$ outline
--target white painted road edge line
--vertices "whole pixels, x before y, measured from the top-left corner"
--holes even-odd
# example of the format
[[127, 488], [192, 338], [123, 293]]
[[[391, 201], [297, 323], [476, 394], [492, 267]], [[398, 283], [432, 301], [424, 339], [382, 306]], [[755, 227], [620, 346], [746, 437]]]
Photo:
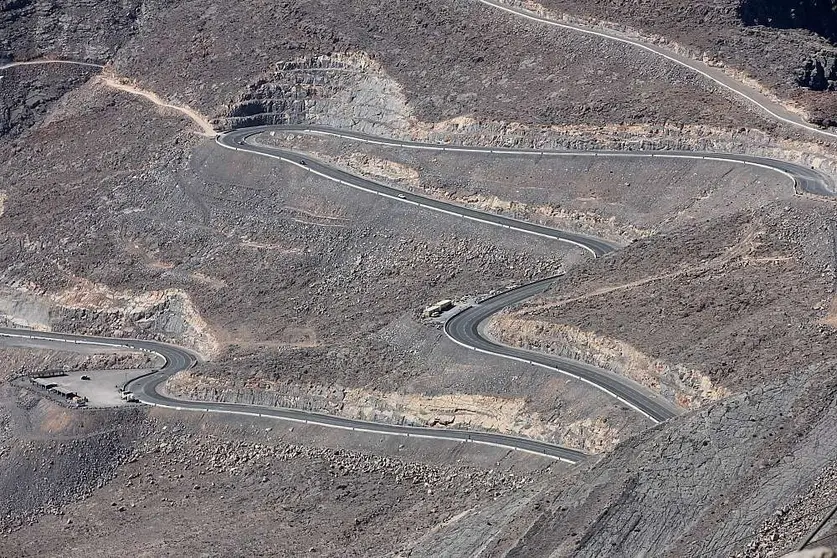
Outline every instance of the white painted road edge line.
[[62, 64], [92, 67], [99, 69], [104, 69], [104, 66], [99, 64], [79, 61], [67, 60], [59, 60], [61, 59], [54, 60], [44, 59], [42, 60], [34, 60], [14, 62], [8, 63], [0, 66], [0, 71], [16, 67], [46, 64]]
[[114, 343], [109, 343], [97, 341], [91, 341], [80, 339], [64, 339], [34, 334], [19, 334], [5, 333], [0, 333], [1, 337], [19, 338], [46, 341], [60, 343], [81, 344], [103, 346], [114, 348], [140, 350], [124, 344]]
[[[495, 442], [449, 437], [441, 435], [400, 432], [396, 432], [388, 430], [378, 430], [368, 427], [355, 427], [335, 424], [324, 421], [319, 421], [315, 418], [303, 419], [281, 416], [273, 414], [266, 408], [264, 413], [226, 409], [212, 409], [198, 406], [211, 402], [193, 401], [183, 401], [181, 405], [170, 405], [150, 402], [137, 395], [137, 399], [145, 405], [182, 411], [194, 411], [210, 413], [229, 414], [266, 418], [319, 426], [329, 428], [385, 435], [443, 440], [465, 443], [471, 442], [529, 453], [572, 464], [578, 462], [543, 452], [521, 448]], [[62, 343], [102, 346], [140, 350], [153, 353], [165, 359], [162, 355], [148, 349], [140, 349], [121, 344], [79, 339], [64, 339], [28, 334], [17, 334], [2, 332], [0, 336], [5, 337], [39, 340]], [[181, 406], [188, 403], [190, 406]]]
[[381, 435], [451, 441], [459, 443], [475, 443], [533, 454], [574, 465], [578, 462], [563, 457], [495, 442], [481, 440], [465, 439], [429, 434], [401, 432], [386, 430], [378, 430], [367, 427], [355, 427], [340, 425], [314, 419], [300, 419], [272, 414], [233, 410], [222, 410], [191, 406], [187, 407], [150, 402], [139, 399], [144, 404], [154, 407], [171, 409], [179, 411], [191, 411], [209, 413], [220, 413], [263, 418], [313, 425], [328, 428]]
[[[476, 0], [483, 4], [510, 14], [543, 24], [549, 25], [637, 47], [697, 73], [738, 96], [757, 107], [777, 120], [833, 139], [837, 139], [837, 134], [820, 129], [812, 125], [797, 121], [781, 116], [745, 92], [727, 84], [698, 67], [696, 60], [687, 62], [666, 53], [659, 47], [655, 48], [642, 42], [611, 33], [586, 28], [576, 25], [558, 22], [517, 8], [513, 8], [492, 0]], [[738, 83], [742, 87], [747, 87], [743, 84]]]
[[501, 228], [508, 228], [531, 235], [554, 239], [583, 249], [591, 253], [593, 257], [597, 257], [595, 251], [589, 247], [579, 242], [570, 239], [514, 227], [468, 215], [454, 213], [451, 211], [430, 205], [426, 205], [394, 195], [371, 189], [333, 177], [292, 160], [285, 157], [253, 150], [236, 148], [215, 140], [218, 144], [227, 149], [238, 151], [243, 151], [253, 154], [276, 159], [288, 163], [326, 179], [367, 193], [379, 195], [396, 201], [413, 205], [418, 205], [429, 210], [452, 215]]
[[518, 357], [501, 353], [489, 351], [464, 343], [452, 337], [445, 327], [445, 333], [446, 337], [459, 346], [485, 354], [536, 366], [551, 370], [581, 381], [586, 383], [623, 403], [649, 419], [655, 424], [659, 424], [660, 421], [656, 419], [638, 407], [612, 392], [605, 387], [558, 367], [536, 362]]
[[[578, 157], [610, 157], [680, 159], [695, 160], [715, 160], [737, 165], [754, 166], [778, 173], [787, 178], [793, 185], [795, 192], [799, 183], [791, 174], [780, 168], [763, 163], [739, 159], [731, 156], [692, 155], [687, 153], [671, 154], [660, 151], [639, 152], [627, 151], [621, 152], [615, 151], [604, 153], [597, 151], [556, 151], [527, 149], [511, 150], [504, 150], [489, 148], [465, 148], [458, 146], [441, 145], [437, 147], [429, 144], [425, 145], [415, 143], [395, 141], [382, 141], [373, 143], [395, 147], [408, 147], [416, 149], [433, 151], [441, 149], [452, 152], [463, 151], [496, 154], [509, 154], [523, 156]], [[362, 143], [372, 143], [365, 139], [349, 134], [343, 134], [322, 130], [306, 129], [295, 132], [302, 134], [325, 135]]]
[[[395, 196], [331, 177], [324, 173], [302, 165], [285, 157], [248, 149], [242, 150], [288, 162], [322, 177], [365, 192], [377, 194], [388, 198], [478, 222], [534, 235], [558, 240], [581, 247], [591, 252], [596, 257], [595, 252], [584, 244], [571, 240], [543, 233], [515, 227], [470, 215], [457, 214], [447, 210], [421, 204]], [[648, 158], [667, 158], [720, 161], [732, 164], [758, 166], [778, 173], [790, 181], [796, 193], [798, 184], [795, 177], [783, 169], [765, 164], [739, 159], [734, 156], [714, 155], [669, 154], [657, 152], [610, 152], [606, 153], [588, 152], [588, 155], [602, 156]], [[588, 384], [635, 410], [655, 423], [659, 421], [632, 403], [603, 386], [562, 368], [497, 352], [481, 349], [455, 339], [445, 329], [446, 336], [460, 346], [486, 354], [533, 365], [555, 371]], [[375, 141], [348, 133], [339, 133], [331, 131], [306, 128], [295, 133], [331, 136], [364, 143], [373, 143], [398, 147], [405, 147], [404, 142], [383, 140]], [[456, 147], [451, 146], [449, 151], [491, 153], [511, 153], [525, 155], [537, 155], [545, 153], [531, 150], [505, 151], [491, 148], [475, 149]], [[585, 152], [556, 152], [555, 155], [568, 156], [576, 156]], [[416, 145], [416, 148], [432, 150], [439, 149], [434, 146]], [[222, 143], [219, 136], [218, 143], [225, 147], [229, 147]], [[249, 135], [240, 140], [246, 143]], [[255, 132], [251, 135], [256, 135], [261, 132]]]

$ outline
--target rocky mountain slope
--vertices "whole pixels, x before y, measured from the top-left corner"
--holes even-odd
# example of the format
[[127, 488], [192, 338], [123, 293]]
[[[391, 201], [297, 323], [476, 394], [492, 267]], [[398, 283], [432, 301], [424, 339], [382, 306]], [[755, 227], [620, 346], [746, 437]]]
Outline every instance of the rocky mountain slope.
[[[793, 378], [785, 377], [648, 431], [632, 439], [595, 464], [580, 467], [569, 476], [567, 486], [544, 488], [538, 504], [503, 522], [485, 555], [540, 556], [777, 556], [794, 547], [834, 502], [824, 501], [822, 489], [835, 483], [833, 472], [823, 466], [834, 461], [831, 448], [835, 440], [833, 362], [799, 370]], [[460, 535], [473, 526], [466, 522], [445, 529], [433, 539], [446, 541], [453, 555], [472, 553], [477, 546]], [[439, 549], [430, 539], [412, 555], [428, 556]]]
[[833, 42], [837, 42], [837, 21], [834, 16], [837, 11], [837, 4], [832, 0], [807, 0], [800, 2], [793, 2], [785, 0], [772, 0], [764, 2], [758, 2], [751, 0], [744, 0], [739, 7], [739, 14], [744, 22], [751, 25], [758, 24], [781, 28], [796, 28], [809, 30], [826, 38]]
[[[526, 456], [323, 432], [316, 429], [142, 411], [74, 414], [9, 387], [3, 388], [0, 490], [11, 497], [3, 511], [1, 550], [39, 547], [45, 554], [103, 552], [104, 537], [121, 540], [126, 552], [194, 553], [239, 539], [251, 552], [340, 554], [627, 555], [764, 555], [791, 546], [822, 511], [805, 497], [832, 484], [834, 235], [831, 202], [795, 197], [787, 182], [770, 173], [702, 162], [501, 161], [422, 154], [283, 137], [342, 166], [421, 192], [634, 244], [611, 257], [590, 261], [577, 249], [512, 235], [354, 192], [269, 161], [219, 150], [187, 117], [108, 86], [85, 69], [50, 65], [5, 69], [0, 84], [0, 307], [6, 324], [173, 341], [201, 350], [210, 361], [171, 383], [169, 390], [186, 396], [296, 406], [377, 420], [495, 429], [570, 444], [600, 455], [569, 471]], [[197, 110], [222, 128], [264, 122], [313, 122], [402, 137], [487, 145], [646, 148], [695, 146], [762, 153], [832, 170], [837, 153], [751, 113], [686, 71], [634, 49], [528, 24], [475, 2], [304, 3], [158, 2], [52, 3], [24, 0], [0, 4], [0, 47], [6, 60], [65, 56], [106, 64], [105, 73]], [[517, 363], [504, 363], [452, 346], [420, 310], [440, 298], [464, 300], [559, 271], [567, 272], [555, 290], [499, 319], [493, 334], [544, 350], [566, 350], [654, 384], [693, 412], [655, 428], [624, 405], [580, 383]], [[783, 96], [830, 118], [832, 92], [802, 92], [792, 83], [800, 61], [828, 46], [810, 35], [741, 25], [731, 5], [578, 2], [544, 3], [545, 7], [660, 34], [751, 74]], [[40, 355], [18, 355], [0, 363], [7, 374]]]
[[[609, 22], [677, 46], [691, 53], [693, 57], [723, 64], [731, 72], [749, 76], [784, 99], [796, 104], [808, 113], [812, 121], [825, 125], [833, 125], [837, 116], [837, 96], [823, 85], [819, 69], [830, 68], [837, 49], [828, 39], [833, 19], [812, 17], [792, 22], [789, 17], [792, 10], [801, 14], [802, 5], [812, 5], [818, 2], [772, 2], [725, 0], [714, 2], [693, 2], [682, 0], [668, 0], [662, 3], [651, 0], [609, 2], [600, 0], [544, 0], [538, 4], [557, 14], [565, 14], [595, 22]], [[820, 31], [824, 36], [816, 35], [810, 31]]]

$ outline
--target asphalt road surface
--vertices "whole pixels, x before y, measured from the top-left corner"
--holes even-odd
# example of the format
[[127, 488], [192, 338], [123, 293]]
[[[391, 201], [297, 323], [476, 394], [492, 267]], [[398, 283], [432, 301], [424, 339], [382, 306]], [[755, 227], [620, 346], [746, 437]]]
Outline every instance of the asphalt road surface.
[[[492, 148], [444, 144], [435, 144], [389, 139], [351, 131], [320, 126], [298, 125], [270, 125], [245, 128], [220, 135], [216, 141], [228, 149], [239, 149], [273, 157], [298, 166], [309, 166], [308, 170], [324, 172], [330, 180], [345, 181], [346, 185], [370, 191], [366, 184], [370, 182], [315, 160], [313, 168], [304, 154], [264, 145], [258, 142], [257, 135], [272, 132], [297, 133], [330, 136], [370, 144], [445, 152], [489, 154], [497, 158], [532, 157], [574, 157], [654, 159], [684, 159], [714, 161], [765, 168], [783, 175], [796, 192], [830, 197], [837, 194], [837, 184], [831, 176], [808, 167], [770, 158], [740, 154], [691, 151], [616, 151], [610, 150], [588, 151]], [[463, 213], [462, 207], [426, 198], [377, 183], [373, 192], [398, 197], [403, 196], [416, 204], [425, 205], [429, 208], [470, 217], [480, 221], [534, 233], [540, 233], [544, 236], [583, 245], [597, 256], [613, 251], [617, 246], [594, 237], [566, 232], [473, 210]]]
[[158, 392], [160, 386], [175, 373], [193, 367], [201, 358], [196, 353], [180, 347], [152, 341], [84, 336], [10, 328], [0, 328], [0, 345], [3, 338], [27, 339], [59, 343], [117, 349], [130, 349], [158, 354], [166, 361], [163, 367], [127, 382], [123, 388], [132, 392], [140, 402], [152, 406], [201, 412], [223, 413], [285, 420], [353, 431], [481, 444], [538, 454], [569, 463], [576, 463], [585, 457], [584, 452], [548, 443], [507, 435], [476, 431], [404, 426], [370, 422], [299, 410], [254, 405], [181, 400], [168, 397]]
[[482, 149], [473, 149], [408, 142], [392, 142], [383, 138], [346, 132], [337, 133], [334, 129], [290, 126], [260, 126], [235, 131], [218, 136], [217, 141], [221, 146], [233, 150], [252, 153], [277, 159], [297, 166], [322, 177], [356, 189], [390, 198], [419, 207], [511, 230], [520, 231], [569, 243], [584, 248], [599, 257], [616, 249], [616, 245], [595, 237], [555, 229], [465, 207], [408, 192], [352, 174], [301, 153], [262, 144], [253, 140], [260, 134], [272, 131], [289, 132], [319, 132], [379, 144], [435, 150], [466, 152], [496, 152]]
[[543, 292], [552, 284], [555, 278], [550, 278], [507, 291], [483, 301], [479, 304], [456, 315], [445, 323], [445, 332], [454, 342], [477, 351], [548, 368], [581, 380], [612, 396], [656, 422], [662, 422], [683, 412], [678, 406], [640, 384], [613, 372], [570, 359], [535, 351], [530, 351], [498, 343], [483, 333], [482, 326], [491, 316], [504, 309]]
[[[829, 176], [806, 167], [766, 158], [732, 154], [702, 152], [669, 152], [570, 151], [485, 148], [423, 143], [387, 139], [360, 133], [310, 126], [260, 126], [233, 131], [219, 136], [216, 142], [229, 149], [275, 158], [341, 184], [426, 209], [506, 228], [517, 232], [550, 238], [582, 247], [598, 258], [618, 249], [616, 245], [595, 237], [562, 231], [464, 207], [459, 205], [422, 196], [354, 175], [302, 153], [267, 145], [258, 141], [259, 135], [272, 132], [326, 135], [355, 141], [396, 147], [461, 153], [486, 153], [497, 157], [546, 156], [585, 156], [603, 158], [679, 158], [720, 161], [737, 164], [758, 166], [782, 174], [795, 191], [821, 195], [833, 195], [835, 185]], [[456, 315], [445, 324], [445, 332], [454, 342], [473, 350], [546, 368], [581, 380], [612, 396], [657, 423], [684, 412], [678, 406], [642, 385], [610, 371], [569, 359], [501, 344], [485, 335], [482, 327], [490, 317], [505, 308], [541, 293], [549, 287], [554, 278], [549, 278], [516, 288], [489, 299]]]
[[[665, 151], [653, 152], [527, 150], [430, 144], [387, 139], [364, 134], [321, 127], [299, 126], [263, 126], [234, 131], [217, 137], [217, 143], [226, 148], [274, 158], [299, 167], [327, 179], [377, 195], [385, 196], [423, 209], [441, 212], [514, 231], [553, 239], [581, 247], [598, 258], [618, 249], [616, 245], [592, 236], [553, 229], [421, 196], [356, 176], [304, 154], [261, 144], [257, 140], [258, 134], [274, 131], [329, 135], [355, 141], [406, 148], [471, 153], [486, 153], [496, 157], [547, 156], [551, 157], [574, 156], [621, 158], [678, 158], [712, 160], [762, 167], [783, 174], [797, 193], [833, 196], [837, 190], [831, 178], [815, 170], [785, 162], [758, 157], [733, 154]], [[126, 385], [143, 403], [178, 409], [266, 416], [343, 428], [382, 433], [470, 441], [529, 451], [572, 462], [583, 458], [582, 452], [525, 439], [489, 433], [407, 427], [358, 421], [303, 411], [243, 405], [174, 400], [158, 393], [159, 386], [175, 373], [193, 367], [200, 357], [186, 349], [151, 341], [98, 338], [0, 328], [0, 337], [29, 337], [56, 342], [117, 347], [153, 352], [165, 359], [165, 365], [158, 370], [130, 381]], [[658, 423], [682, 412], [677, 406], [639, 384], [611, 372], [571, 360], [500, 344], [483, 334], [483, 324], [496, 312], [543, 292], [555, 279], [549, 278], [502, 293], [458, 314], [446, 323], [445, 332], [454, 342], [477, 351], [545, 367], [582, 380], [609, 394]], [[691, 69], [757, 107], [774, 119], [818, 135], [837, 139], [837, 134], [815, 127], [770, 98], [727, 75], [721, 70], [613, 30], [592, 28], [571, 23], [553, 21], [528, 11], [490, 0], [477, 0], [484, 4], [542, 24], [551, 25], [633, 45]], [[1, 65], [0, 70], [23, 64], [59, 63], [80, 64], [101, 68], [96, 64], [59, 60], [38, 60]]]
[[[811, 169], [771, 159], [730, 154], [670, 152], [587, 152], [486, 148], [407, 142], [321, 127], [299, 126], [260, 126], [219, 135], [216, 142], [224, 148], [277, 159], [344, 185], [412, 205], [418, 209], [440, 212], [522, 233], [545, 237], [572, 244], [588, 250], [594, 257], [601, 257], [617, 249], [616, 245], [592, 236], [558, 230], [476, 210], [404, 191], [354, 175], [304, 154], [258, 143], [258, 135], [268, 132], [288, 132], [330, 135], [355, 141], [408, 148], [468, 153], [487, 153], [497, 157], [546, 156], [565, 156], [667, 158], [683, 158], [713, 160], [764, 167], [783, 174], [797, 191], [831, 196], [836, 188], [829, 177]], [[199, 361], [199, 355], [180, 347], [149, 341], [88, 337], [57, 333], [46, 333], [14, 329], [0, 329], [0, 337], [24, 337], [57, 342], [130, 349], [156, 353], [165, 360], [165, 365], [149, 374], [131, 380], [124, 386], [145, 404], [175, 409], [270, 417], [356, 431], [480, 443], [530, 452], [573, 463], [585, 457], [582, 452], [543, 442], [495, 433], [402, 426], [362, 421], [298, 410], [240, 404], [188, 401], [170, 398], [159, 393], [159, 386], [178, 371], [189, 369]], [[481, 326], [496, 312], [545, 291], [556, 278], [547, 278], [500, 294], [458, 314], [446, 323], [445, 332], [456, 343], [480, 352], [548, 368], [584, 381], [607, 393], [655, 421], [665, 420], [683, 412], [677, 406], [641, 385], [611, 372], [572, 360], [500, 344], [485, 335]]]

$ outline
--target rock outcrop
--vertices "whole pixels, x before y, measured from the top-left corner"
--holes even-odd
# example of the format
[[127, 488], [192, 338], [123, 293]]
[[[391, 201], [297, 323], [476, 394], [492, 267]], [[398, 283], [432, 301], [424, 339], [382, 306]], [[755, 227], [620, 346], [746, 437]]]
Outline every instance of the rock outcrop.
[[803, 66], [800, 71], [797, 81], [799, 85], [817, 91], [833, 91], [837, 90], [837, 53], [820, 53], [805, 61]]

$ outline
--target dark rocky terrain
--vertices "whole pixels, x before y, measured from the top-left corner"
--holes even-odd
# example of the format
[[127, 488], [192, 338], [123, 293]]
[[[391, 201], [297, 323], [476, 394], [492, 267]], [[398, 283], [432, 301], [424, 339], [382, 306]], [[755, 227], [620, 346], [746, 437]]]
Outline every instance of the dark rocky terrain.
[[787, 0], [773, 0], [763, 1], [745, 0], [740, 3], [739, 10], [739, 15], [746, 24], [751, 25], [761, 24], [766, 26], [786, 29], [793, 28], [809, 30], [828, 39], [833, 43], [837, 43], [837, 20], [835, 16], [837, 5], [831, 0], [806, 0], [799, 2], [795, 2]]
[[[835, 235], [832, 202], [798, 197], [783, 179], [757, 169], [702, 162], [491, 160], [483, 156], [441, 156], [298, 137], [278, 138], [347, 168], [432, 196], [613, 239], [628, 247], [597, 261], [563, 245], [521, 237], [345, 189], [297, 170], [219, 148], [186, 117], [110, 87], [88, 68], [49, 64], [0, 70], [0, 312], [3, 324], [170, 341], [202, 351], [208, 361], [169, 382], [168, 391], [190, 397], [294, 406], [373, 420], [506, 431], [562, 443], [600, 454], [573, 468], [510, 452], [240, 419], [142, 410], [73, 412], [5, 383], [0, 392], [0, 555], [113, 555], [107, 541], [119, 541], [119, 552], [169, 554], [634, 556], [779, 555], [816, 522], [833, 497]], [[104, 2], [90, 3], [0, 2], [0, 59], [74, 58], [107, 65], [103, 73], [193, 108], [222, 128], [269, 122], [312, 122], [395, 136], [483, 145], [725, 149], [782, 157], [826, 170], [835, 169], [835, 148], [769, 122], [683, 69], [626, 46], [532, 25], [472, 1], [365, 3]], [[733, 3], [548, 1], [544, 7], [656, 34], [748, 74], [824, 123], [834, 116], [829, 43], [807, 32], [744, 25]], [[553, 290], [498, 319], [491, 333], [512, 342], [586, 358], [655, 386], [693, 411], [656, 427], [617, 401], [583, 384], [521, 364], [499, 362], [452, 345], [420, 311], [440, 298], [467, 300], [558, 271], [567, 273]], [[43, 366], [82, 366], [79, 356], [5, 349], [0, 355], [3, 378]]]
[[[258, 422], [158, 413], [148, 416], [140, 410], [73, 412], [20, 393], [17, 406], [0, 410], [0, 461], [3, 465], [2, 488], [7, 495], [0, 509], [0, 551], [3, 555], [112, 556], [127, 548], [162, 554], [206, 551], [213, 555], [240, 556], [261, 552], [295, 555], [309, 552], [327, 556], [363, 555], [403, 548], [415, 537], [487, 500], [530, 493], [535, 479], [553, 478], [561, 470], [548, 460], [520, 459], [504, 451], [486, 450], [475, 456], [466, 448], [361, 436], [344, 445], [345, 437], [311, 427], [295, 429], [273, 421]], [[4, 400], [17, 397], [4, 387]]]
[[20, 66], [2, 71], [6, 83], [0, 89], [3, 109], [0, 113], [0, 136], [7, 140], [16, 138], [37, 122], [43, 120], [61, 97], [68, 92], [84, 83], [98, 71], [93, 68], [85, 68], [76, 66], [56, 64], [46, 69], [42, 66]]
[[[733, 71], [743, 72], [783, 98], [796, 103], [809, 113], [811, 120], [826, 126], [833, 125], [837, 116], [837, 97], [818, 76], [817, 65], [830, 68], [832, 59], [837, 55], [837, 48], [829, 39], [835, 17], [821, 18], [813, 16], [796, 24], [786, 19], [784, 26], [778, 14], [789, 14], [794, 8], [798, 12], [801, 5], [819, 2], [773, 2], [726, 0], [715, 2], [693, 2], [685, 0], [668, 0], [663, 4], [650, 0], [631, 1], [583, 0], [543, 0], [542, 5], [550, 10], [596, 21], [611, 22], [669, 42], [675, 42], [695, 57], [718, 61]], [[820, 31], [824, 35], [818, 35], [811, 31]]]
[[[541, 301], [528, 302], [520, 311], [499, 318], [501, 335], [538, 347], [567, 347], [566, 343], [550, 340], [550, 332], [562, 339], [562, 325], [597, 334], [601, 344], [608, 338], [617, 338], [660, 363], [675, 364], [705, 374], [712, 382], [737, 391], [787, 367], [795, 369], [830, 358], [836, 351], [834, 289], [835, 285], [834, 230], [832, 208], [819, 202], [796, 200], [768, 206], [764, 210], [719, 220], [633, 244], [608, 260], [607, 265], [583, 265]], [[574, 350], [598, 352], [593, 338]], [[618, 367], [636, 368], [628, 357], [611, 363]], [[598, 358], [608, 359], [606, 347]], [[668, 331], [660, 330], [662, 319]]]
[[[101, 34], [101, 27], [86, 19], [82, 5], [55, 6], [35, 1], [9, 4], [2, 13], [16, 33], [28, 33], [26, 42], [9, 35], [5, 56], [12, 59], [30, 59], [46, 54], [103, 63], [108, 61], [119, 75], [134, 79], [170, 99], [181, 100], [211, 116], [221, 116], [232, 99], [250, 87], [266, 82], [275, 70], [305, 57], [361, 52], [378, 62], [401, 87], [417, 118], [430, 122], [462, 115], [473, 115], [481, 119], [550, 124], [555, 122], [620, 123], [668, 121], [736, 126], [745, 122], [761, 126], [771, 125], [755, 117], [732, 116], [731, 104], [692, 74], [616, 44], [534, 27], [476, 2], [458, 0], [440, 8], [434, 2], [387, 3], [372, 7], [363, 2], [345, 4], [340, 10], [332, 10], [327, 2], [256, 4], [177, 2], [162, 10], [145, 3], [141, 8], [112, 3], [97, 9], [103, 19], [110, 13], [113, 33]], [[564, 52], [598, 52], [580, 65]], [[215, 40], [228, 42], [229, 49], [215, 49]], [[44, 33], [37, 30], [56, 27], [65, 33]], [[684, 107], [682, 97], [696, 100]], [[621, 81], [625, 87], [610, 86]], [[248, 33], [236, 32], [246, 26]]]

